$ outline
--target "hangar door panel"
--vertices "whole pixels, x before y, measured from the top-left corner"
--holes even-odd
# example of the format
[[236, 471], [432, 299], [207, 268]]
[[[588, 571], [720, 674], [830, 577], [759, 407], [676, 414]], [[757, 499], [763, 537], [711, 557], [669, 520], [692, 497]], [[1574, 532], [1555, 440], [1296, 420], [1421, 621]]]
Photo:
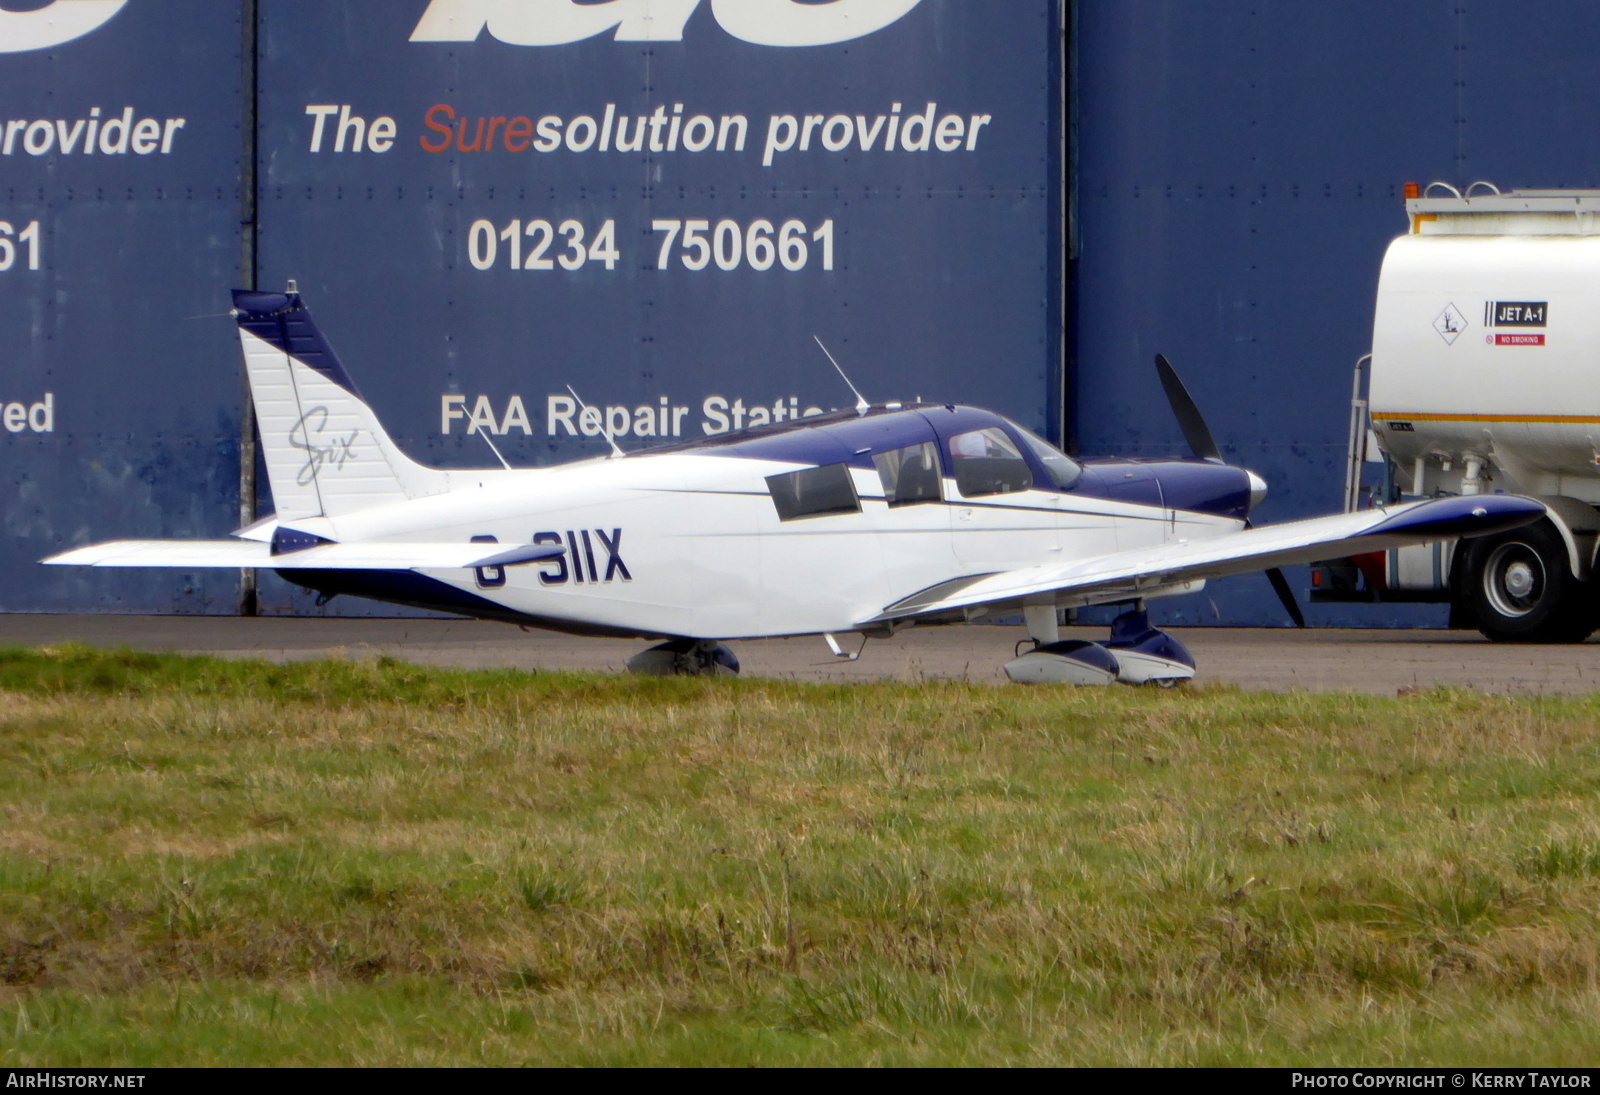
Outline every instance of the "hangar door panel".
[[[648, 31], [625, 4], [495, 4], [416, 0], [261, 4], [261, 284], [270, 287], [294, 277], [365, 394], [404, 450], [424, 464], [493, 464], [484, 434], [519, 467], [605, 454], [611, 437], [626, 451], [793, 419], [855, 402], [812, 338], [819, 335], [872, 400], [933, 398], [990, 405], [1045, 433], [1056, 428], [1055, 183], [1056, 5], [1048, 0], [986, 5], [953, 0], [656, 4]], [[281, 585], [263, 586], [269, 611], [311, 611], [304, 597]]]

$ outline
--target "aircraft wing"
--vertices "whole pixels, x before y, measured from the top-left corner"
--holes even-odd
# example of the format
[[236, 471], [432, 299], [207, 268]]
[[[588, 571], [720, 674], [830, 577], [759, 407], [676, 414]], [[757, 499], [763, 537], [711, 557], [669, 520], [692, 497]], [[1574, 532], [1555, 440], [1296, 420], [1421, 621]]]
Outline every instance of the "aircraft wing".
[[1163, 587], [1455, 537], [1483, 535], [1529, 524], [1547, 512], [1541, 502], [1518, 496], [1482, 495], [1439, 499], [1239, 531], [1211, 539], [1185, 541], [1115, 553], [1077, 561], [961, 578], [932, 586], [886, 607], [865, 625], [912, 618], [978, 605], [1054, 598], [1061, 604], [1100, 602], [1122, 595], [1131, 599]]
[[165, 567], [191, 569], [210, 567], [279, 569], [427, 570], [517, 565], [554, 557], [564, 551], [563, 546], [539, 545], [502, 546], [482, 543], [372, 542], [328, 543], [274, 556], [268, 543], [233, 539], [217, 541], [115, 541], [73, 550], [41, 560], [48, 565], [81, 565], [105, 567]]

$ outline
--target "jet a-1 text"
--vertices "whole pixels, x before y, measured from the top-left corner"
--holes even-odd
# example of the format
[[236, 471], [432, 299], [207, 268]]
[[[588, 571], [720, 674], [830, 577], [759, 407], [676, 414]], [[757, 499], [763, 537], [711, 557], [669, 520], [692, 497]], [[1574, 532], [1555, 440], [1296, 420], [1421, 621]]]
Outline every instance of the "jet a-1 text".
[[[1252, 472], [1224, 464], [1194, 405], [1163, 359], [1157, 367], [1195, 455], [1187, 459], [1076, 461], [999, 414], [954, 404], [870, 405], [625, 453], [539, 469], [438, 470], [420, 466], [400, 451], [376, 419], [292, 286], [284, 293], [236, 291], [235, 310], [276, 513], [222, 541], [119, 541], [71, 550], [44, 561], [59, 565], [267, 568], [326, 597], [343, 594], [580, 634], [664, 640], [629, 663], [644, 672], [737, 672], [727, 639], [821, 634], [838, 654], [838, 635], [888, 636], [905, 626], [1022, 616], [1036, 647], [1005, 666], [1016, 681], [1167, 683], [1193, 676], [1193, 661], [1175, 639], [1149, 626], [1144, 601], [1198, 589], [1210, 578], [1266, 569], [1298, 620], [1277, 566], [1517, 527], [1545, 513], [1536, 500], [1498, 495], [1446, 498], [1253, 529], [1247, 518], [1267, 488]], [[1063, 610], [1097, 604], [1127, 604], [1105, 644], [1060, 639]]]

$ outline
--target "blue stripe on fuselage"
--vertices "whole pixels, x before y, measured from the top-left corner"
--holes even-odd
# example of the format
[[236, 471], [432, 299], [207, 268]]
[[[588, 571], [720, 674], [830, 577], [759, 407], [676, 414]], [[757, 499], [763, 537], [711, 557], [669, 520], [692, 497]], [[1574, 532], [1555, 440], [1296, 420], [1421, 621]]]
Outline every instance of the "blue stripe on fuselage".
[[286, 569], [274, 571], [278, 576], [291, 583], [326, 596], [347, 595], [423, 609], [536, 627], [546, 630], [582, 636], [651, 639], [687, 637], [672, 634], [614, 627], [577, 620], [523, 613], [482, 596], [465, 591], [440, 580], [408, 570], [337, 570]]

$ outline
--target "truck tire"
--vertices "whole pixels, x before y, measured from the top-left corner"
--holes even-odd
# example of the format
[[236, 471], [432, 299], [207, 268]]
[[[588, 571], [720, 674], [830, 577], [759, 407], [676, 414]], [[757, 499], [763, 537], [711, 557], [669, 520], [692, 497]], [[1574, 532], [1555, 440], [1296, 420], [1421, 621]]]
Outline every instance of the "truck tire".
[[1522, 528], [1469, 541], [1456, 600], [1475, 618], [1479, 630], [1490, 640], [1503, 642], [1570, 643], [1584, 641], [1596, 629], [1596, 599], [1590, 585], [1572, 574], [1564, 541], [1546, 520]]

